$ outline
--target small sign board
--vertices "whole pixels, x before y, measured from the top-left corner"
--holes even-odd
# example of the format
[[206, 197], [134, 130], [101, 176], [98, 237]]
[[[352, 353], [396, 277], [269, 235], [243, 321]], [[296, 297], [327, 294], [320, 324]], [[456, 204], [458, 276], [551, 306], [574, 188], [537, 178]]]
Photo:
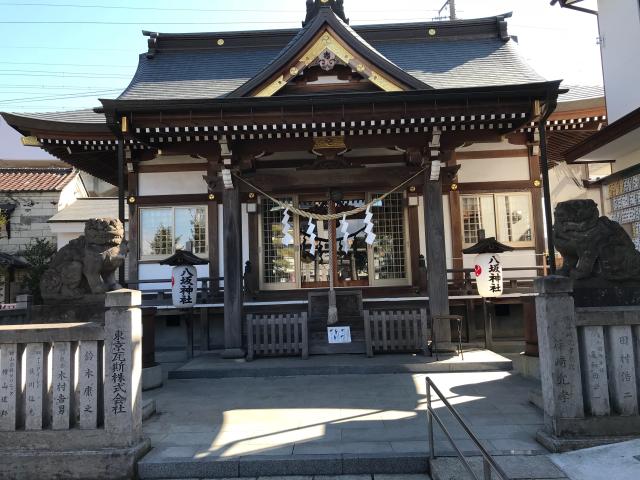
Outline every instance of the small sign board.
[[350, 326], [340, 326], [338, 327], [327, 327], [328, 337], [328, 344], [345, 343], [351, 343]]

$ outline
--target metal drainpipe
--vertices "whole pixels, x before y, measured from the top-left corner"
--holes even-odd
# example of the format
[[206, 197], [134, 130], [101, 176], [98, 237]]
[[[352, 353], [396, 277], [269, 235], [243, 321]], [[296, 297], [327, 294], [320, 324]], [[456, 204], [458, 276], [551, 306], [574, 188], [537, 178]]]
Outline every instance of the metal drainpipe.
[[553, 223], [551, 203], [547, 151], [546, 122], [549, 117], [555, 108], [557, 101], [548, 98], [545, 107], [545, 112], [540, 119], [538, 123], [538, 129], [540, 137], [540, 167], [542, 176], [543, 190], [545, 221], [547, 236], [548, 264], [552, 275], [556, 273], [555, 248], [553, 238]]

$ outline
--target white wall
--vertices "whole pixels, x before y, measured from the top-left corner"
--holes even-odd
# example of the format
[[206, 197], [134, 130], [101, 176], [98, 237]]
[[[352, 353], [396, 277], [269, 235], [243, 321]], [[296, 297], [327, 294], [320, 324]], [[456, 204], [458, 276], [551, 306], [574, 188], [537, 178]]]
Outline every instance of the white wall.
[[601, 50], [606, 101], [609, 123], [640, 107], [640, 54], [640, 8], [638, 0], [598, 0], [598, 19], [601, 42]]
[[60, 196], [60, 192], [48, 192], [44, 193], [29, 192], [17, 194], [8, 194], [0, 193], [0, 203], [11, 203], [17, 205], [10, 218], [11, 239], [3, 235], [0, 239], [0, 251], [12, 254], [22, 251], [36, 238], [46, 238], [55, 244], [55, 237], [46, 222], [58, 211], [58, 203]]
[[509, 157], [503, 158], [467, 159], [457, 160], [457, 164], [461, 165], [458, 175], [458, 183], [497, 181], [517, 181], [530, 179], [529, 170], [529, 162], [527, 157]]
[[139, 195], [143, 196], [156, 195], [197, 194], [204, 194], [208, 193], [207, 185], [202, 176], [207, 174], [203, 168], [203, 171], [171, 172], [165, 172], [143, 173], [139, 174]]

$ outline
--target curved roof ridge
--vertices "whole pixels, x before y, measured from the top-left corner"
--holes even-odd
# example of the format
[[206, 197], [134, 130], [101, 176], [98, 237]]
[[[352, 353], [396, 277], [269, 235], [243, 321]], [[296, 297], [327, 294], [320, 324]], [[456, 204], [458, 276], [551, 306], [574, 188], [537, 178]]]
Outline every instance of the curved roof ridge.
[[[432, 87], [407, 73], [380, 53], [377, 49], [367, 42], [335, 14], [331, 8], [322, 7], [317, 15], [299, 31], [272, 61], [267, 64], [247, 82], [228, 94], [228, 96], [235, 97], [245, 96], [256, 89], [270, 78], [277, 74], [279, 69], [284, 68], [285, 64], [291, 61], [326, 24], [334, 30], [337, 35], [359, 54], [365, 57], [379, 68], [395, 79], [408, 86], [417, 89], [428, 89]], [[366, 54], [361, 48], [367, 49]], [[351, 39], [355, 44], [349, 43]]]

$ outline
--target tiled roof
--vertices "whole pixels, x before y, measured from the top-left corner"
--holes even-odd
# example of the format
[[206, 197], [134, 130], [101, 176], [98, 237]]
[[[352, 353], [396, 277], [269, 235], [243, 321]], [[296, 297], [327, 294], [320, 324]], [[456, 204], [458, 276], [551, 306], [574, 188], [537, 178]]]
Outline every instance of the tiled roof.
[[26, 118], [30, 118], [42, 120], [49, 120], [58, 122], [73, 123], [97, 123], [95, 124], [105, 123], [105, 119], [104, 114], [95, 113], [92, 108], [79, 110], [54, 112], [22, 113], [20, 113], [20, 116]]
[[76, 176], [77, 172], [70, 168], [0, 168], [0, 192], [26, 192], [60, 191]]
[[558, 98], [558, 102], [564, 102], [604, 97], [604, 87], [600, 85], [572, 85], [563, 83], [560, 87], [570, 90], [566, 93], [560, 94]]
[[[487, 87], [524, 84], [545, 81], [520, 56], [514, 41], [507, 35], [505, 19], [509, 14], [490, 18], [432, 23], [427, 22], [350, 27], [335, 16], [336, 25], [344, 28], [373, 58], [377, 57], [397, 67], [424, 84], [435, 89], [444, 88]], [[215, 48], [215, 34], [151, 34], [156, 42], [152, 53], [140, 55], [138, 68], [131, 83], [120, 96], [121, 100], [214, 98], [226, 96], [265, 70], [277, 59], [287, 55], [288, 51], [295, 48], [302, 36], [321, 19], [320, 16], [300, 30], [220, 33], [220, 37], [228, 37], [224, 48]], [[439, 32], [431, 38], [425, 35], [426, 30]], [[332, 13], [324, 19], [334, 19]], [[253, 37], [253, 42], [247, 42], [247, 37]]]

